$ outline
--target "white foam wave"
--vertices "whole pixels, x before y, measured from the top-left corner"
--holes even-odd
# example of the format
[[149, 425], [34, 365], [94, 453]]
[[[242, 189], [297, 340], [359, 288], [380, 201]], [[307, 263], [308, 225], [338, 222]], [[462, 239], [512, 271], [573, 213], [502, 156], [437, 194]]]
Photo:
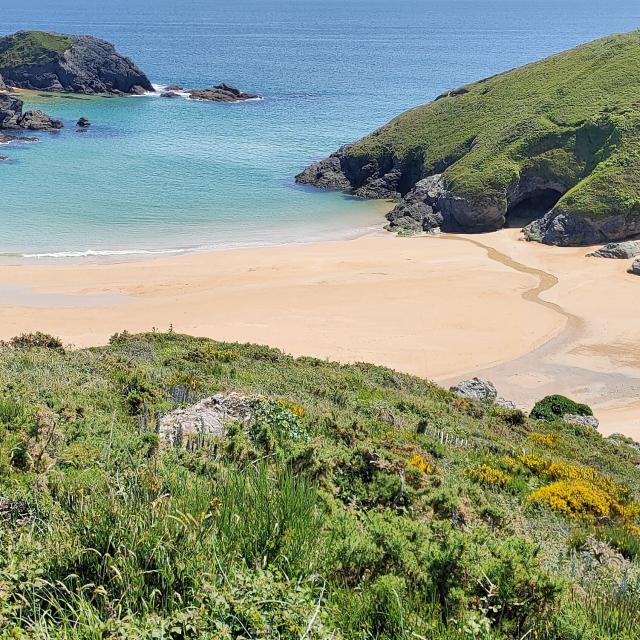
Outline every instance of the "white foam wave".
[[20, 256], [24, 258], [73, 258], [96, 257], [122, 256], [143, 255], [161, 255], [185, 253], [188, 249], [173, 249], [151, 250], [136, 249], [126, 250], [94, 250], [91, 249], [82, 251], [65, 251], [37, 253], [25, 253]]

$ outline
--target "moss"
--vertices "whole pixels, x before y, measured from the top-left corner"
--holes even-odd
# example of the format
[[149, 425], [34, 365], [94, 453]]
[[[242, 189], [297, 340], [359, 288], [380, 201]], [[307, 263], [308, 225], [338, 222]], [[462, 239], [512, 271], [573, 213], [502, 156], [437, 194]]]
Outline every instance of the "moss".
[[46, 64], [55, 60], [73, 45], [73, 39], [64, 35], [38, 31], [21, 31], [14, 35], [4, 37], [0, 39], [0, 69], [33, 64]]
[[453, 194], [478, 203], [504, 205], [509, 187], [530, 171], [559, 183], [567, 192], [556, 205], [557, 212], [595, 217], [617, 213], [635, 217], [640, 216], [640, 116], [637, 98], [640, 87], [640, 30], [629, 33], [610, 36], [545, 59], [486, 79], [446, 93], [430, 103], [404, 113], [376, 132], [349, 147], [345, 153], [352, 158], [391, 158], [402, 161], [417, 156], [422, 158], [423, 176], [441, 172]]

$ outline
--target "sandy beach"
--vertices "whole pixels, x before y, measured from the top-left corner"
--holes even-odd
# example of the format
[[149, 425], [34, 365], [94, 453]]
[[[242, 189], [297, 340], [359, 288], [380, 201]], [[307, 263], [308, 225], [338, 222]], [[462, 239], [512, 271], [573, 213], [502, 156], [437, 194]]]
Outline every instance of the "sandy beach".
[[590, 404], [601, 421], [602, 433], [621, 432], [640, 439], [640, 325], [636, 319], [640, 279], [625, 273], [626, 261], [586, 258], [587, 248], [563, 249], [519, 241], [519, 231], [512, 229], [484, 235], [399, 238], [381, 231], [357, 239], [204, 253], [133, 262], [67, 262], [9, 265], [0, 268], [0, 339], [36, 329], [53, 333], [75, 347], [104, 344], [116, 330], [143, 331], [159, 328], [231, 341], [266, 343], [296, 355], [311, 355], [345, 362], [369, 361], [426, 377], [446, 385], [474, 374], [493, 380], [501, 394], [526, 408], [547, 393], [563, 393]]

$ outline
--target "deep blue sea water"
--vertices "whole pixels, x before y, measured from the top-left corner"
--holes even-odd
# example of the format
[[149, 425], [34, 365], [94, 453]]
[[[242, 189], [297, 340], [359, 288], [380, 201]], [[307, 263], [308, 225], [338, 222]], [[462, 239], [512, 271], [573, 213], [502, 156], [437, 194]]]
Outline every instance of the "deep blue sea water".
[[[63, 119], [67, 126], [61, 134], [42, 135], [39, 144], [2, 147], [12, 161], [0, 164], [0, 253], [32, 254], [58, 252], [163, 250], [280, 242], [342, 236], [380, 222], [380, 212], [376, 205], [335, 194], [294, 187], [293, 177], [306, 164], [371, 131], [406, 109], [429, 100], [444, 90], [519, 65], [612, 32], [640, 27], [640, 4], [635, 0], [185, 0], [55, 0], [32, 0], [28, 3], [2, 3], [2, 33], [28, 28], [97, 35], [113, 42], [122, 53], [131, 56], [156, 84], [180, 83], [193, 88], [225, 82], [265, 95], [264, 101], [225, 105], [153, 97], [73, 99], [43, 98], [38, 106]], [[73, 124], [83, 114], [94, 123], [88, 134], [78, 134]]]

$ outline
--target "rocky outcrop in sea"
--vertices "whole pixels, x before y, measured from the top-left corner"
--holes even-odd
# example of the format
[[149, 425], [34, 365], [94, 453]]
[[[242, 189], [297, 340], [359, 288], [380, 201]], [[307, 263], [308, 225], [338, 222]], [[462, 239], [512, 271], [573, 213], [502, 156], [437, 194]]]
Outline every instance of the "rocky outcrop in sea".
[[150, 81], [132, 60], [119, 54], [113, 45], [106, 41], [90, 36], [67, 35], [33, 31], [22, 31], [15, 34], [0, 38], [0, 74], [6, 87], [37, 90], [68, 92], [87, 94], [139, 94], [155, 91]]
[[59, 130], [65, 125], [59, 120], [54, 118], [39, 110], [23, 112], [24, 102], [15, 96], [8, 94], [0, 94], [0, 129], [5, 130], [18, 130], [23, 129], [27, 130], [48, 131]]
[[249, 100], [260, 99], [259, 95], [252, 93], [244, 92], [236, 88], [226, 84], [221, 84], [216, 86], [204, 89], [194, 89], [187, 92], [192, 99], [226, 103], [239, 102]]

